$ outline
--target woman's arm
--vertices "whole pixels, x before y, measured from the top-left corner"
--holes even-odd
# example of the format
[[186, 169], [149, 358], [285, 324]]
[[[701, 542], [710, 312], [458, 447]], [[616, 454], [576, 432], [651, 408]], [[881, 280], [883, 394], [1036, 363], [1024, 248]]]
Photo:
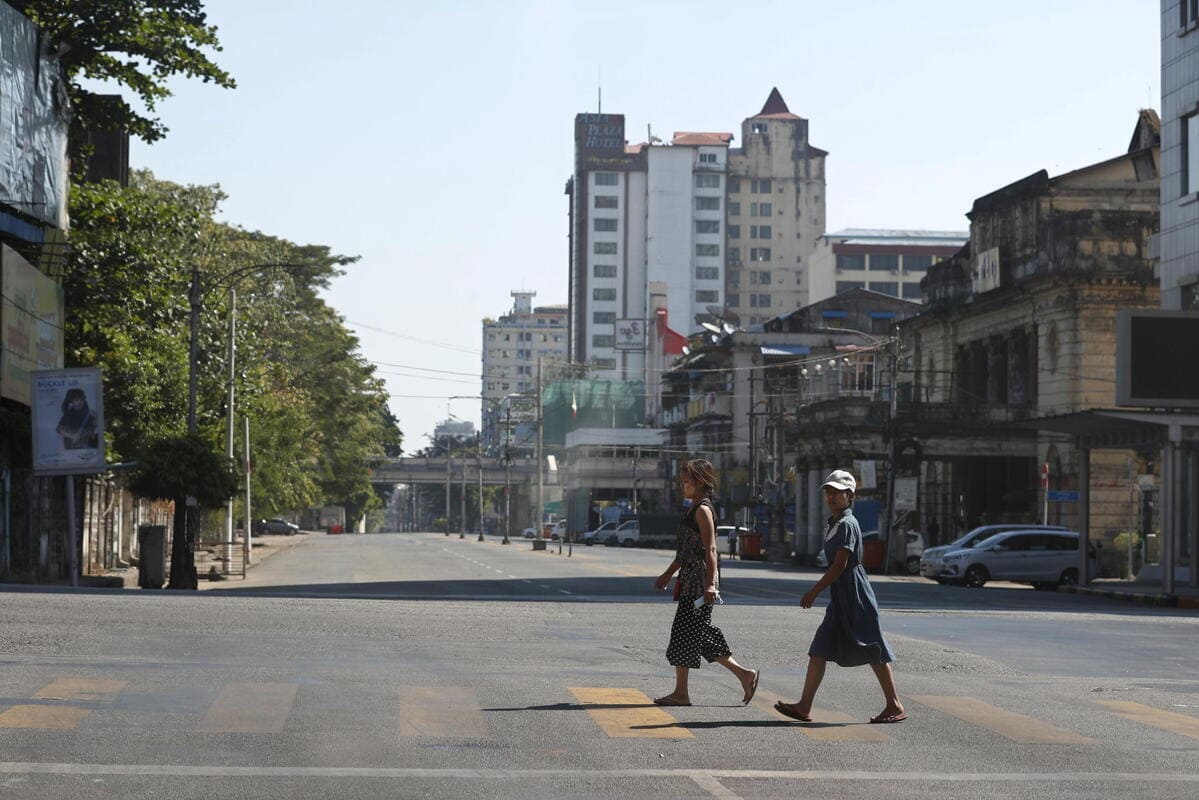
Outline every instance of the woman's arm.
[[667, 568], [655, 581], [655, 587], [660, 590], [664, 590], [667, 586], [672, 577], [679, 568], [680, 565], [677, 556]]
[[705, 572], [707, 580], [704, 590], [704, 598], [706, 603], [711, 604], [715, 602], [716, 596], [716, 580], [718, 559], [715, 538], [715, 529], [713, 517], [711, 510], [708, 506], [700, 506], [695, 518], [698, 525], [705, 555]]
[[836, 581], [846, 568], [850, 551], [845, 548], [840, 548], [837, 553], [833, 562], [815, 586], [805, 594], [801, 600], [801, 608], [811, 608], [815, 600], [823, 590]]

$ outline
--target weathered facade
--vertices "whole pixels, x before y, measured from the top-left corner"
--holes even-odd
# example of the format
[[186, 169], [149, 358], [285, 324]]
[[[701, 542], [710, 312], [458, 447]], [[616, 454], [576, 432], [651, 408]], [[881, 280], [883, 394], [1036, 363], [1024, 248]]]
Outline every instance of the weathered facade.
[[[910, 400], [897, 407], [898, 469], [919, 478], [919, 519], [937, 522], [943, 542], [970, 526], [994, 520], [1039, 521], [1048, 508], [1049, 521], [1076, 527], [1080, 522], [1078, 486], [1084, 473], [1073, 439], [1037, 428], [1037, 419], [1115, 406], [1115, 319], [1118, 308], [1154, 307], [1160, 302], [1148, 245], [1157, 228], [1158, 148], [1156, 114], [1142, 111], [1129, 153], [1052, 179], [1044, 170], [974, 201], [969, 242], [956, 256], [932, 267], [924, 282], [929, 310], [900, 326], [906, 369], [899, 379], [911, 385]], [[1109, 540], [1130, 526], [1130, 475], [1145, 471], [1148, 454], [1122, 450], [1095, 451], [1089, 460], [1090, 534], [1092, 540]], [[1049, 464], [1048, 493], [1039, 486], [1039, 464]]]

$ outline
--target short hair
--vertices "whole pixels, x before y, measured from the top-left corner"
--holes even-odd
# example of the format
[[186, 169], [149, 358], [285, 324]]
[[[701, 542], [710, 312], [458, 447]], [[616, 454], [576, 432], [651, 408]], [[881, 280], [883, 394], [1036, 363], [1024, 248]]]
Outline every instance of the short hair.
[[718, 482], [717, 473], [711, 462], [705, 459], [694, 459], [685, 462], [682, 468], [683, 474], [694, 482], [703, 486], [708, 493], [714, 492]]

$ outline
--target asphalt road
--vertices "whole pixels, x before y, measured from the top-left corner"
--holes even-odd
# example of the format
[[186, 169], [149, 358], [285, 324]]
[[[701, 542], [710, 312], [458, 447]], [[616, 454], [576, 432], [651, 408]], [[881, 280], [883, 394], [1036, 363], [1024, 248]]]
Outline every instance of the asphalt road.
[[1199, 797], [1199, 677], [1194, 666], [1199, 615], [1001, 585], [972, 590], [905, 578], [876, 580], [885, 629], [899, 658], [896, 680], [912, 718], [897, 726], [864, 724], [883, 704], [870, 671], [830, 667], [811, 725], [796, 724], [770, 710], [775, 698], [796, 699], [802, 685], [807, 645], [822, 613], [797, 607], [818, 572], [729, 560], [722, 567], [725, 604], [714, 612], [739, 660], [763, 672], [758, 697], [746, 708], [733, 677], [716, 665], [693, 674], [692, 707], [663, 709], [648, 700], [670, 690], [672, 671], [662, 656], [674, 606], [651, 582], [671, 556], [666, 552], [595, 547], [533, 552], [527, 540], [505, 545], [433, 534], [305, 537], [236, 580], [197, 593], [6, 588], [0, 618], [0, 798], [395, 798], [763, 798], [813, 795], [834, 798], [1189, 798]]

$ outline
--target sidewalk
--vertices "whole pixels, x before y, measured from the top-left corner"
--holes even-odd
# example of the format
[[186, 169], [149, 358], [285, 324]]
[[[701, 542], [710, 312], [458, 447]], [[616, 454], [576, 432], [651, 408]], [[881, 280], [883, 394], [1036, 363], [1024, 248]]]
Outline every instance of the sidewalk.
[[1199, 610], [1199, 588], [1191, 587], [1188, 583], [1176, 582], [1174, 592], [1170, 594], [1163, 593], [1161, 583], [1139, 582], [1115, 579], [1098, 579], [1085, 586], [1059, 586], [1058, 591], [1120, 600], [1140, 605], [1195, 610]]

